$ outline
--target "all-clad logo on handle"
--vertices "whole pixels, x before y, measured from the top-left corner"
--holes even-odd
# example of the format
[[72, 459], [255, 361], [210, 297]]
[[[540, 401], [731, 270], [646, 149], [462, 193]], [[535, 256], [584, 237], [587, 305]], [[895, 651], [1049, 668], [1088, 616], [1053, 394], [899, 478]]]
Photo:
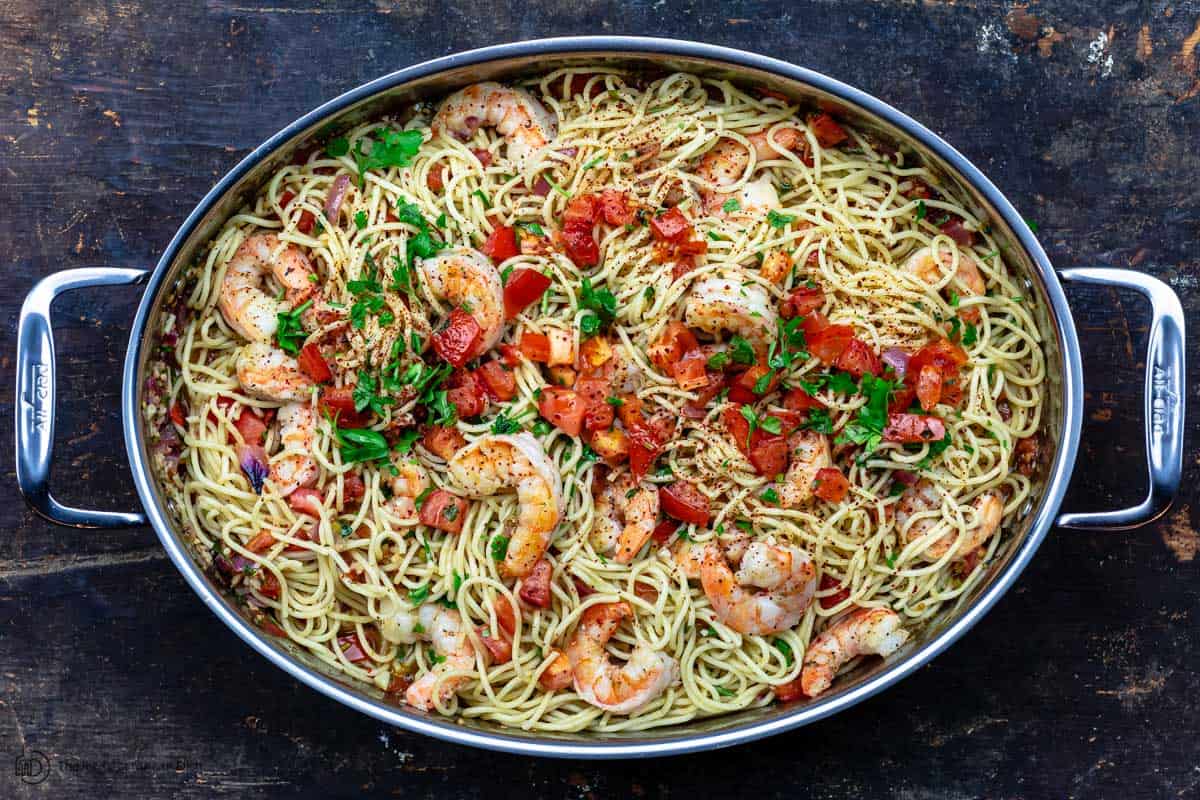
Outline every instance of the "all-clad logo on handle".
[[1151, 391], [1151, 428], [1153, 435], [1157, 438], [1163, 438], [1167, 433], [1167, 419], [1172, 409], [1179, 401], [1178, 395], [1169, 389], [1172, 382], [1172, 372], [1170, 366], [1162, 366], [1155, 364], [1152, 368]]
[[32, 429], [39, 433], [47, 432], [50, 419], [50, 410], [48, 404], [51, 386], [51, 373], [48, 365], [40, 362], [30, 362], [30, 392], [23, 400], [27, 407], [27, 412], [32, 422]]

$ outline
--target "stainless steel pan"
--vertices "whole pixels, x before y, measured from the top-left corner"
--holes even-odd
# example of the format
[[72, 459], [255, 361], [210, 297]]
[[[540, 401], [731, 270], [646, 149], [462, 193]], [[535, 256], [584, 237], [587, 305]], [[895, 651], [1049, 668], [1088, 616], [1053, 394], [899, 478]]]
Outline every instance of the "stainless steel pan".
[[[19, 319], [16, 451], [19, 484], [30, 504], [48, 520], [78, 527], [116, 527], [151, 523], [178, 570], [213, 612], [250, 646], [292, 676], [351, 708], [400, 727], [450, 741], [493, 749], [560, 757], [617, 758], [692, 752], [744, 742], [804, 725], [840, 711], [884, 689], [922, 666], [971, 628], [1015, 582], [1051, 526], [1082, 529], [1125, 529], [1145, 523], [1165, 513], [1180, 482], [1184, 395], [1184, 322], [1179, 300], [1164, 283], [1140, 273], [1112, 268], [1054, 269], [1020, 215], [986, 177], [940, 137], [882, 101], [821, 74], [775, 59], [698, 43], [645, 38], [583, 37], [534, 41], [479, 49], [406, 68], [361, 86], [311, 112], [264, 142], [218, 183], [187, 218], [153, 270], [96, 268], [65, 271], [45, 278], [27, 296]], [[483, 79], [504, 80], [565, 65], [602, 60], [642, 69], [682, 69], [776, 90], [809, 103], [835, 107], [843, 118], [920, 155], [991, 225], [1035, 299], [1045, 344], [1049, 372], [1044, 433], [1051, 449], [1041, 488], [1011, 533], [1011, 543], [976, 590], [885, 662], [876, 661], [839, 680], [830, 692], [808, 703], [763, 708], [671, 728], [623, 736], [528, 734], [485, 723], [444, 719], [388, 704], [372, 687], [348, 684], [329, 674], [309, 656], [254, 628], [192, 560], [150, 469], [142, 413], [144, 376], [167, 293], [197, 252], [242, 202], [320, 128], [346, 126]], [[55, 501], [48, 488], [56, 401], [54, 353], [49, 311], [53, 298], [65, 291], [109, 284], [141, 285], [145, 292], [132, 326], [123, 378], [122, 412], [129, 463], [144, 511], [122, 513], [69, 508]], [[1063, 279], [1135, 290], [1149, 298], [1153, 312], [1145, 385], [1146, 447], [1149, 465], [1149, 493], [1139, 506], [1115, 511], [1058, 515], [1058, 508], [1075, 464], [1083, 403], [1081, 357], [1074, 324], [1062, 287]]]

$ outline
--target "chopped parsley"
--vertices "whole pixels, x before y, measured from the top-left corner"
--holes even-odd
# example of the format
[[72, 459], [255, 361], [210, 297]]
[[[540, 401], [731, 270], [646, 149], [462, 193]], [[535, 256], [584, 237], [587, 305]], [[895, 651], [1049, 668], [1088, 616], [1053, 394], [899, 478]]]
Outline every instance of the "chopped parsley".
[[395, 403], [394, 399], [377, 395], [378, 380], [363, 369], [358, 374], [358, 381], [355, 386], [352, 394], [356, 413], [369, 409], [375, 413], [382, 415], [385, 407]]
[[707, 368], [718, 371], [721, 370], [729, 363], [731, 357], [728, 351], [720, 351], [709, 357], [706, 362]]
[[515, 433], [523, 429], [519, 419], [520, 415], [515, 415], [511, 417], [502, 411], [493, 421], [491, 428], [492, 434], [502, 435]]
[[927, 207], [924, 200], [918, 200], [917, 205], [917, 220], [920, 221], [925, 219], [927, 215]]
[[583, 277], [580, 292], [580, 306], [585, 309], [593, 311], [599, 319], [601, 323], [606, 324], [610, 322], [615, 318], [616, 310], [616, 298], [608, 288], [604, 287], [597, 289], [593, 287], [589, 278]]
[[776, 638], [772, 640], [772, 645], [784, 655], [786, 662], [790, 667], [794, 662], [794, 652], [790, 645], [783, 639]]
[[471, 193], [473, 195], [479, 197], [483, 204], [486, 209], [491, 209], [492, 205], [490, 200], [486, 194], [480, 189], [478, 189]]
[[416, 429], [411, 429], [402, 432], [393, 448], [397, 453], [406, 454], [410, 452], [414, 443], [420, 438], [420, 432]]
[[783, 229], [787, 227], [796, 219], [796, 215], [783, 214], [771, 209], [767, 215], [767, 221], [770, 226], [777, 229]]
[[301, 344], [308, 336], [307, 332], [303, 329], [300, 319], [303, 312], [307, 310], [312, 304], [312, 300], [310, 299], [294, 310], [289, 312], [281, 312], [277, 314], [277, 320], [276, 341], [281, 349], [290, 354], [295, 355], [300, 352]]
[[976, 325], [972, 323], [967, 323], [964, 328], [961, 341], [964, 346], [970, 346], [976, 343], [978, 337]]
[[802, 427], [812, 430], [818, 433], [829, 435], [833, 433], [833, 424], [829, 411], [825, 409], [814, 408], [809, 410], [807, 420], [803, 423]]
[[835, 441], [839, 444], [846, 443], [860, 444], [864, 446], [864, 455], [868, 455], [878, 447], [882, 440], [883, 431], [887, 423], [888, 412], [886, 408], [897, 384], [876, 377], [870, 373], [865, 373], [859, 387], [859, 392], [867, 398], [867, 402], [859, 408], [857, 417], [845, 427]]
[[583, 166], [581, 171], [587, 171], [597, 166], [605, 161], [607, 157], [607, 154], [603, 154], [594, 158], [585, 164]]
[[491, 540], [490, 547], [490, 552], [491, 558], [495, 561], [503, 561], [506, 556], [510, 540], [509, 536], [498, 535]]
[[396, 131], [380, 128], [373, 133], [374, 138], [371, 142], [370, 150], [364, 151], [361, 139], [355, 143], [353, 154], [359, 174], [359, 186], [365, 185], [365, 173], [370, 170], [407, 166], [419, 150], [423, 138], [421, 132], [417, 130]]
[[533, 424], [532, 429], [533, 434], [537, 436], [543, 436], [553, 432], [553, 427], [547, 420], [539, 419]]
[[419, 605], [428, 597], [430, 590], [428, 583], [426, 583], [408, 592], [408, 597], [410, 602], [415, 605]]
[[754, 350], [749, 341], [739, 335], [735, 335], [730, 341], [730, 347], [729, 352], [732, 359], [736, 363], [750, 365], [754, 365], [756, 361]]
[[349, 141], [344, 137], [338, 137], [329, 141], [325, 148], [326, 154], [334, 158], [338, 158], [346, 155], [349, 151]]
[[770, 487], [764, 490], [760, 496], [761, 499], [765, 502], [773, 504], [777, 504], [779, 500], [778, 494], [774, 488]]
[[368, 218], [366, 212], [360, 209], [353, 217], [354, 223], [358, 230], [362, 230], [366, 228], [368, 224]]
[[352, 463], [387, 459], [389, 451], [388, 443], [380, 432], [368, 429], [349, 429], [335, 428], [336, 434], [343, 462]]
[[735, 198], [732, 198], [725, 201], [722, 206], [722, 210], [726, 213], [734, 212], [740, 210], [741, 206], [739, 201]]

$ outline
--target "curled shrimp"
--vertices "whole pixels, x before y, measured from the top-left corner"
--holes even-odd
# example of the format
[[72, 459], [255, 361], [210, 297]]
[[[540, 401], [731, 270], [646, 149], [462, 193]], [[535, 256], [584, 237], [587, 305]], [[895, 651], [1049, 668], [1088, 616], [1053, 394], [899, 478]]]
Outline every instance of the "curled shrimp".
[[647, 643], [639, 641], [624, 664], [619, 665], [611, 661], [605, 647], [617, 630], [622, 620], [632, 616], [632, 610], [626, 602], [593, 605], [584, 611], [574, 634], [566, 649], [566, 654], [571, 666], [575, 691], [588, 703], [616, 714], [631, 714], [642, 708], [657, 697], [680, 677], [678, 662], [667, 654], [653, 650]]
[[[693, 173], [708, 182], [716, 185], [717, 189], [702, 189], [701, 194], [706, 214], [724, 216], [723, 206], [730, 199], [737, 199], [740, 205], [736, 212], [750, 215], [765, 214], [768, 210], [781, 207], [779, 198], [774, 186], [767, 177], [746, 184], [740, 191], [722, 192], [719, 188], [732, 186], [745, 177], [751, 151], [738, 141], [722, 137], [701, 159]], [[783, 128], [774, 132], [772, 139], [767, 131], [746, 135], [757, 161], [779, 158], [779, 150], [795, 150], [803, 140], [802, 132], [794, 128]]]
[[[431, 641], [435, 654], [442, 659], [410, 685], [406, 692], [406, 702], [413, 707], [428, 711], [434, 708], [436, 704], [445, 704], [471, 676], [467, 674], [475, 668], [475, 653], [458, 611], [433, 604], [421, 605], [417, 614], [420, 630], [418, 635]], [[418, 630], [414, 625], [413, 632]]]
[[450, 473], [461, 487], [478, 496], [492, 495], [507, 487], [515, 487], [518, 499], [518, 518], [511, 536], [504, 563], [507, 572], [514, 577], [526, 577], [546, 550], [563, 511], [562, 491], [559, 472], [547, 457], [539, 441], [528, 432], [514, 435], [484, 435], [452, 456], [448, 466]]
[[397, 516], [407, 520], [415, 521], [417, 517], [416, 499], [431, 485], [424, 468], [418, 463], [410, 461], [395, 465], [396, 473], [392, 478], [390, 485], [393, 495], [386, 505], [387, 509]]
[[832, 624], [814, 639], [806, 651], [800, 677], [802, 691], [809, 697], [814, 697], [828, 689], [839, 669], [850, 660], [862, 655], [873, 654], [886, 657], [900, 648], [911, 634], [901, 626], [901, 618], [894, 611], [884, 608], [860, 608]]
[[300, 247], [291, 244], [283, 245], [275, 234], [261, 233], [250, 236], [244, 240], [228, 263], [218, 294], [218, 307], [229, 326], [249, 341], [268, 341], [275, 334], [278, 324], [279, 301], [267, 292], [264, 285], [268, 273], [284, 290], [284, 299], [290, 308], [296, 308], [312, 297], [316, 275], [311, 263]]
[[764, 357], [777, 335], [778, 315], [767, 291], [753, 283], [746, 284], [729, 273], [718, 276], [705, 278], [694, 284], [685, 303], [684, 315], [686, 326], [715, 334], [725, 330], [741, 336], [752, 344], [760, 357]]
[[557, 137], [558, 123], [556, 115], [548, 110], [530, 93], [524, 89], [509, 87], [493, 82], [480, 82], [466, 87], [449, 96], [440, 106], [433, 119], [431, 126], [433, 136], [438, 137], [444, 133], [463, 141], [469, 139], [479, 127], [494, 127], [506, 141], [508, 158], [522, 171], [532, 156]]
[[[816, 587], [816, 568], [807, 552], [797, 547], [754, 541], [746, 548], [736, 575], [731, 569], [719, 547], [711, 544], [706, 548], [701, 565], [701, 583], [715, 614], [724, 624], [740, 633], [766, 635], [790, 629], [798, 623], [813, 599]], [[745, 587], [757, 587], [763, 591], [750, 591]]]
[[318, 475], [318, 464], [311, 454], [316, 433], [316, 418], [310, 405], [306, 402], [291, 402], [283, 405], [278, 411], [279, 435], [283, 451], [272, 460], [271, 475], [281, 496], [289, 495], [298, 488], [312, 486]]
[[[673, 556], [675, 563], [686, 578], [690, 580], [700, 580], [706, 547], [702, 543], [680, 539], [674, 547]], [[740, 562], [751, 541], [751, 536], [740, 530], [725, 533], [718, 538], [717, 543], [727, 560], [735, 564]]]
[[[949, 284], [963, 297], [980, 296], [986, 294], [986, 283], [980, 270], [978, 262], [973, 254], [961, 250], [957, 251], [957, 267], [955, 267], [956, 253], [950, 249], [939, 249], [936, 255], [933, 247], [924, 247], [913, 253], [905, 262], [904, 269], [926, 283], [932, 285], [943, 283], [946, 270], [956, 270]], [[959, 316], [970, 323], [978, 323], [981, 317], [979, 308], [970, 306], [959, 309]]]
[[597, 520], [593, 535], [593, 541], [602, 552], [615, 552], [615, 559], [618, 563], [629, 564], [650, 537], [657, 523], [659, 510], [659, 497], [656, 488], [637, 485], [629, 473], [623, 473], [611, 481], [607, 481], [595, 500]]
[[240, 384], [247, 393], [258, 398], [280, 402], [297, 401], [304, 398], [315, 384], [302, 372], [295, 358], [266, 342], [253, 341], [243, 347], [237, 358], [236, 373]]
[[[928, 534], [943, 518], [930, 513], [940, 508], [944, 497], [932, 482], [922, 479], [902, 493], [896, 507], [896, 521], [906, 541], [910, 542]], [[956, 550], [956, 555], [965, 556], [985, 542], [996, 532], [1002, 520], [1004, 503], [997, 491], [987, 491], [977, 497], [972, 503], [976, 516], [976, 522], [964, 535]], [[946, 555], [959, 539], [958, 531], [952, 530], [935, 541], [926, 548], [925, 553], [930, 560], [937, 560]]]
[[798, 430], [788, 438], [789, 458], [789, 466], [783, 482], [778, 489], [779, 505], [784, 508], [789, 508], [804, 504], [813, 498], [813, 484], [819, 471], [832, 465], [828, 436], [824, 434], [809, 430]]
[[473, 317], [481, 329], [480, 339], [471, 357], [481, 354], [494, 347], [503, 333], [504, 315], [503, 286], [499, 273], [488, 257], [468, 247], [442, 251], [432, 258], [422, 260], [419, 266], [420, 272], [435, 296], [444, 299], [456, 307], [460, 307]]

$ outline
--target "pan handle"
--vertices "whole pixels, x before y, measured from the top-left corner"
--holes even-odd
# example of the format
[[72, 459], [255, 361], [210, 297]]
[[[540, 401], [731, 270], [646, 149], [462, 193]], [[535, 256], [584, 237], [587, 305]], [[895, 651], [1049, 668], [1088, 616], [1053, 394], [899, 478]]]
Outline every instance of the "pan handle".
[[56, 404], [56, 364], [50, 309], [52, 301], [62, 292], [95, 286], [140, 284], [145, 281], [149, 273], [143, 270], [115, 268], [83, 268], [58, 272], [43, 279], [26, 295], [20, 314], [17, 349], [16, 460], [18, 484], [26, 500], [37, 513], [55, 523], [82, 528], [117, 528], [144, 524], [147, 520], [142, 513], [109, 512], [75, 508], [62, 505], [49, 492], [49, 473], [51, 464]]
[[1146, 449], [1149, 473], [1149, 494], [1138, 506], [1107, 512], [1061, 514], [1055, 523], [1060, 527], [1083, 530], [1125, 530], [1150, 522], [1162, 516], [1169, 508], [1180, 485], [1182, 469], [1183, 429], [1185, 410], [1185, 322], [1180, 302], [1174, 291], [1162, 281], [1137, 271], [1113, 268], [1077, 268], [1063, 270], [1059, 274], [1065, 280], [1112, 287], [1137, 290], [1150, 301], [1152, 310], [1144, 395]]

